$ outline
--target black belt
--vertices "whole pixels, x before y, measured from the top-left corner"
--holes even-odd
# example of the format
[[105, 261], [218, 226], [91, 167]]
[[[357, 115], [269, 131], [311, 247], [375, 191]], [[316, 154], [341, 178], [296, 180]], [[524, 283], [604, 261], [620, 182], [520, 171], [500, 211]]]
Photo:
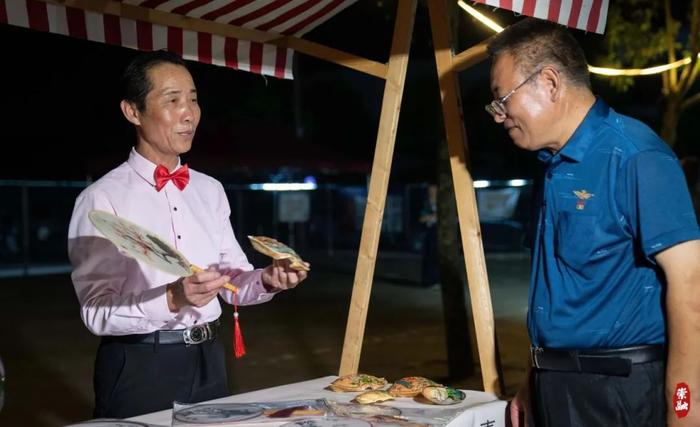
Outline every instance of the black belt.
[[138, 344], [187, 344], [185, 345], [197, 344], [214, 339], [218, 334], [218, 330], [221, 322], [217, 319], [216, 321], [192, 326], [186, 329], [160, 330], [145, 334], [135, 334], [119, 336], [106, 336], [102, 338], [108, 342], [116, 342]]
[[665, 360], [665, 347], [661, 345], [643, 345], [616, 349], [602, 349], [568, 350], [531, 347], [530, 353], [533, 367], [543, 370], [593, 373], [598, 374], [620, 376], [628, 376], [633, 364], [637, 364]]

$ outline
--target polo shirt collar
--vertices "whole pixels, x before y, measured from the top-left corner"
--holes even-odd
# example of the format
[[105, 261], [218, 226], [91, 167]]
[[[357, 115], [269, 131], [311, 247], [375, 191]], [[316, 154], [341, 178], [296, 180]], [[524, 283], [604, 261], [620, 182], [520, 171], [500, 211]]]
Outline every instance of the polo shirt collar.
[[[144, 157], [137, 152], [133, 146], [127, 162], [135, 172], [151, 185], [155, 186], [154, 172], [157, 165]], [[174, 170], [177, 170], [181, 165], [179, 156], [178, 158], [178, 163]]]
[[547, 163], [553, 160], [554, 157], [561, 156], [576, 162], [583, 160], [591, 145], [595, 141], [595, 137], [599, 129], [600, 122], [608, 117], [610, 111], [609, 107], [601, 98], [597, 98], [595, 102], [575, 131], [561, 150], [555, 154], [548, 150], [544, 149], [538, 152], [538, 159], [543, 162]]

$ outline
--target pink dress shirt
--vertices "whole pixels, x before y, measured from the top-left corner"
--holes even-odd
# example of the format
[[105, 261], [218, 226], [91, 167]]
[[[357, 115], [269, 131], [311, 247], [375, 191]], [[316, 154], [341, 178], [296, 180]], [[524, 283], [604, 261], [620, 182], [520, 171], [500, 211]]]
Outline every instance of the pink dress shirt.
[[[171, 181], [159, 192], [155, 191], [154, 171], [157, 166], [132, 149], [128, 160], [85, 189], [77, 198], [69, 228], [69, 257], [73, 266], [72, 278], [81, 309], [82, 319], [90, 331], [97, 335], [118, 335], [151, 333], [156, 330], [179, 329], [217, 319], [222, 311], [217, 297], [202, 307], [187, 306], [175, 314], [168, 309], [165, 286], [179, 278], [158, 270], [124, 255], [91, 224], [87, 214], [94, 209], [107, 211], [136, 223], [153, 232], [177, 248], [193, 264], [203, 268], [220, 265], [229, 267], [225, 272], [233, 277], [231, 282], [239, 287], [238, 304], [247, 305], [268, 302], [275, 294], [267, 292], [262, 283], [260, 269], [254, 270], [237, 242], [229, 219], [230, 207], [222, 185], [213, 178], [190, 169], [190, 182], [181, 192]], [[227, 303], [232, 303], [233, 293], [223, 288], [219, 294]]]

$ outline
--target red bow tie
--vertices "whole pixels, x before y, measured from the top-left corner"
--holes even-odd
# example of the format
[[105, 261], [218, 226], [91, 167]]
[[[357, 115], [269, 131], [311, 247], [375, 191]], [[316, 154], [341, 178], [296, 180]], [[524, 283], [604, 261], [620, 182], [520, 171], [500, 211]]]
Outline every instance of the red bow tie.
[[157, 166], [154, 173], [155, 183], [156, 181], [155, 187], [157, 191], [161, 191], [168, 181], [172, 180], [173, 184], [180, 190], [183, 190], [189, 182], [189, 172], [187, 164], [185, 164], [171, 174], [165, 166], [161, 165]]

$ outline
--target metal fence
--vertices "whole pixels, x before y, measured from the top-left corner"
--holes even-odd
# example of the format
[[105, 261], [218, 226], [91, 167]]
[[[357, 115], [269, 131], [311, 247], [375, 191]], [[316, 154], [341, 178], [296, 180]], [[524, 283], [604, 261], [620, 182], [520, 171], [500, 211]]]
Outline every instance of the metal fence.
[[[358, 250], [367, 196], [366, 186], [336, 185], [321, 185], [310, 191], [260, 191], [260, 186], [224, 184], [232, 210], [231, 220], [237, 236], [256, 235], [273, 236], [302, 251], [324, 251], [331, 256], [337, 250]], [[88, 183], [83, 181], [30, 181], [6, 180], [0, 182], [0, 262], [0, 275], [26, 275], [69, 270], [67, 254], [67, 231], [75, 199]], [[528, 221], [530, 182], [498, 181], [476, 188], [486, 250], [514, 249], [520, 246], [525, 225]], [[427, 184], [408, 184], [392, 187], [387, 197], [379, 249], [390, 251], [420, 251], [424, 229], [418, 219], [427, 199]]]

